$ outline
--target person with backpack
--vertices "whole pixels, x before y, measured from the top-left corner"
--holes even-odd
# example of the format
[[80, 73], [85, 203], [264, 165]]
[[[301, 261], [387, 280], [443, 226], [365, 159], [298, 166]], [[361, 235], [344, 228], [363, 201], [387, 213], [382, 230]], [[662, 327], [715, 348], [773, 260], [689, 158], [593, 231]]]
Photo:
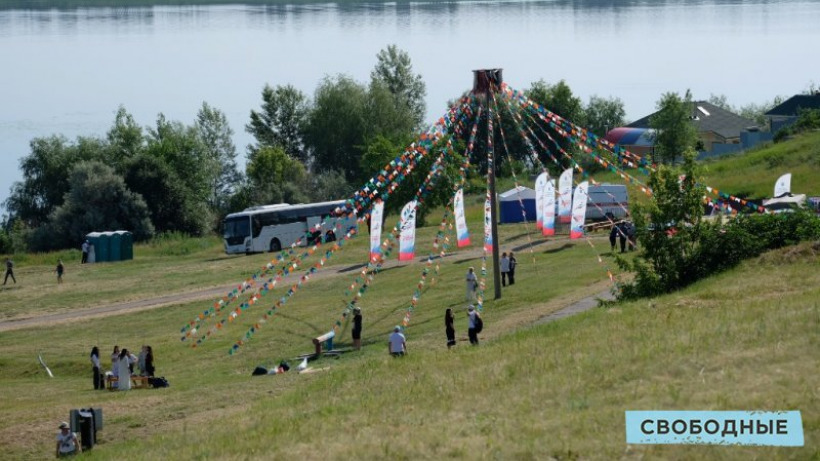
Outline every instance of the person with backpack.
[[471, 345], [479, 345], [478, 335], [483, 328], [483, 321], [473, 305], [468, 305], [468, 334]]
[[509, 281], [509, 285], [513, 285], [515, 282], [515, 270], [517, 265], [517, 261], [515, 257], [514, 258], [514, 253], [511, 251], [509, 255], [509, 275], [508, 273]]

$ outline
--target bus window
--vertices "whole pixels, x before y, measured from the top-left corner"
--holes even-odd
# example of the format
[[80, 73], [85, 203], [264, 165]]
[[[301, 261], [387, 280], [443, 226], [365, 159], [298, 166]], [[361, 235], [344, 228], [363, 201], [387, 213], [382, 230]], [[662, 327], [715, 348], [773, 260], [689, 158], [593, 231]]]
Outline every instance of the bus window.
[[260, 233], [262, 228], [262, 224], [260, 219], [259, 216], [254, 216], [253, 218], [252, 216], [253, 232], [253, 236], [254, 238], [258, 237]]
[[236, 245], [244, 243], [246, 237], [250, 235], [249, 222], [248, 217], [241, 217], [225, 220], [223, 234], [228, 245]]

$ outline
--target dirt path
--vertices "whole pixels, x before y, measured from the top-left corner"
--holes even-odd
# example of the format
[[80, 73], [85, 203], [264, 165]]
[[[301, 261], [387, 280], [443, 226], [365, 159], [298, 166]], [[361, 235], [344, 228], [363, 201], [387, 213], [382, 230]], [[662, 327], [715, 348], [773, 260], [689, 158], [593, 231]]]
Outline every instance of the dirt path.
[[[37, 315], [32, 317], [17, 318], [0, 321], [0, 332], [53, 324], [77, 321], [94, 318], [132, 313], [196, 301], [214, 300], [233, 289], [236, 284], [219, 287], [213, 287], [191, 292], [178, 293], [163, 296], [63, 312]], [[607, 294], [601, 294], [585, 298], [559, 311], [540, 319], [538, 323], [550, 321], [595, 307], [597, 297], [603, 297]], [[313, 280], [346, 275], [361, 270], [365, 265], [341, 266], [330, 267], [313, 275]], [[555, 239], [547, 241], [542, 240], [521, 244], [511, 249], [521, 252], [545, 244], [562, 248], [568, 245], [568, 239]], [[448, 254], [448, 258], [457, 257], [457, 262], [482, 257], [483, 249], [476, 249]], [[389, 260], [381, 267], [386, 268], [398, 266], [399, 262], [395, 260]], [[422, 264], [427, 261], [427, 257], [414, 259], [414, 264]], [[301, 276], [301, 272], [287, 276], [283, 280]]]
[[598, 305], [598, 299], [607, 300], [614, 300], [615, 298], [609, 289], [607, 289], [594, 295], [586, 297], [569, 305], [559, 310], [541, 318], [533, 323], [537, 325], [559, 320], [566, 317], [570, 316], [592, 309]]

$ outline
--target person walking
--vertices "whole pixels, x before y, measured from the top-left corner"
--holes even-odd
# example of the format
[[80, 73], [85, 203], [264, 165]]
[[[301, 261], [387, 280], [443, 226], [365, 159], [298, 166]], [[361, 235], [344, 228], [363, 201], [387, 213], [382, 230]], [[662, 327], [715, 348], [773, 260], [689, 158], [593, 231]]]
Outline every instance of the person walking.
[[59, 259], [56, 268], [57, 278], [58, 284], [62, 284], [63, 280], [62, 279], [64, 272], [64, 267], [63, 263], [61, 259]]
[[88, 262], [89, 245], [89, 241], [85, 240], [82, 244], [81, 248], [82, 250], [82, 255], [81, 264], [84, 264]]
[[91, 351], [90, 356], [90, 360], [92, 364], [93, 381], [94, 389], [97, 390], [101, 390], [105, 389], [105, 383], [104, 385], [103, 375], [101, 372], [101, 365], [99, 357], [99, 350], [97, 346], [94, 346]]
[[407, 351], [406, 344], [406, 340], [405, 336], [401, 332], [401, 326], [395, 326], [393, 332], [389, 337], [388, 346], [390, 354], [395, 357], [400, 356], [406, 355]]
[[469, 267], [466, 276], [466, 298], [467, 302], [474, 302], [475, 300], [478, 283], [476, 275], [473, 267]]
[[515, 257], [514, 258], [514, 253], [511, 251], [509, 255], [509, 284], [512, 285], [515, 283], [515, 269], [517, 265], [517, 261]]
[[354, 315], [353, 320], [352, 336], [353, 342], [353, 346], [354, 350], [359, 351], [361, 348], [362, 319], [361, 308], [356, 306], [353, 310]]
[[8, 279], [10, 276], [15, 284], [16, 284], [16, 279], [13, 272], [13, 268], [14, 264], [12, 260], [8, 257], [6, 260], [6, 271], [5, 275], [4, 284], [2, 285], [6, 285]]
[[456, 345], [454, 323], [455, 318], [452, 309], [448, 307], [445, 314], [445, 329], [447, 340], [447, 348], [451, 349], [452, 346]]
[[479, 314], [476, 311], [474, 305], [468, 305], [468, 334], [471, 345], [479, 345], [478, 334], [476, 328], [476, 319]]
[[500, 267], [502, 286], [507, 286], [507, 279], [510, 269], [510, 260], [508, 257], [506, 252], [503, 252], [500, 261]]

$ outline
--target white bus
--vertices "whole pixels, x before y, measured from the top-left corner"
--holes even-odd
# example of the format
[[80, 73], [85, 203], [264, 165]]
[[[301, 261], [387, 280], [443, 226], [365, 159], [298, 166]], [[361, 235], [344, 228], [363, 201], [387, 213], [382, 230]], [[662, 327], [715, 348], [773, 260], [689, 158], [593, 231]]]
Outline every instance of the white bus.
[[[268, 205], [249, 208], [243, 211], [227, 215], [223, 222], [223, 234], [226, 254], [244, 253], [248, 254], [269, 251], [279, 251], [290, 246], [301, 239], [300, 246], [311, 244], [323, 234], [329, 241], [335, 240], [337, 231], [345, 233], [351, 228], [356, 228], [356, 219], [347, 217], [327, 217], [338, 207], [344, 206], [344, 200], [293, 205], [286, 204]], [[327, 219], [319, 230], [306, 237], [308, 230], [314, 228], [323, 218]]]

